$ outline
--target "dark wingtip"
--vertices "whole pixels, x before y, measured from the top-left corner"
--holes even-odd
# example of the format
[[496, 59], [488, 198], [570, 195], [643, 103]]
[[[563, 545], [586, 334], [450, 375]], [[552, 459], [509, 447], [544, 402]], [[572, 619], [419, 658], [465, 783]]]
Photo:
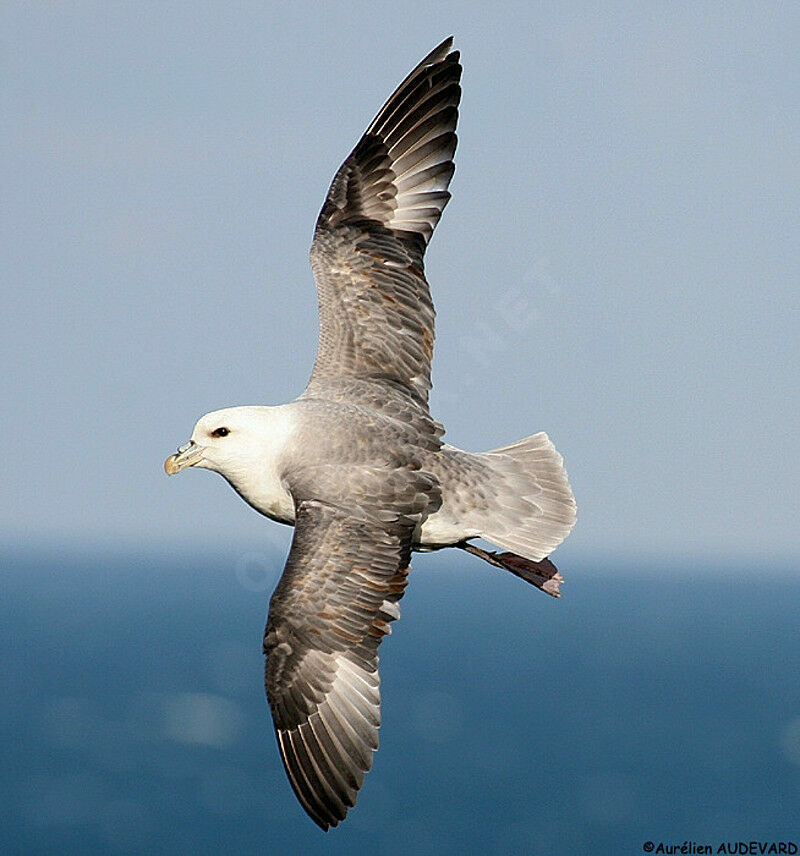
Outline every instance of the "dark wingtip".
[[441, 61], [443, 59], [450, 53], [453, 45], [453, 36], [451, 35], [446, 38], [438, 45], [421, 61], [420, 65], [430, 64]]

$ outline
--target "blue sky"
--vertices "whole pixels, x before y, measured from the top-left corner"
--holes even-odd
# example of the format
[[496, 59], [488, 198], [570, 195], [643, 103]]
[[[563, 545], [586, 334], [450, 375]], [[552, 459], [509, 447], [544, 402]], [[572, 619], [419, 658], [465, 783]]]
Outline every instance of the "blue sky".
[[257, 516], [215, 475], [193, 472], [167, 480], [161, 465], [204, 412], [228, 405], [288, 401], [304, 389], [316, 349], [316, 299], [307, 257], [313, 223], [333, 173], [393, 87], [431, 47], [453, 32], [465, 66], [454, 195], [429, 250], [427, 270], [438, 312], [433, 407], [455, 445], [482, 450], [546, 429], [564, 455], [579, 505], [579, 525], [558, 555], [571, 556], [796, 557], [799, 467], [797, 377], [800, 354], [798, 41], [800, 14], [791, 4], [504, 4], [494, 8], [452, 3], [341, 4], [28, 2], [4, 4], [2, 73], [3, 314], [1, 398], [6, 422], [0, 518], [2, 540], [23, 544], [106, 541], [136, 546], [285, 544], [289, 533]]

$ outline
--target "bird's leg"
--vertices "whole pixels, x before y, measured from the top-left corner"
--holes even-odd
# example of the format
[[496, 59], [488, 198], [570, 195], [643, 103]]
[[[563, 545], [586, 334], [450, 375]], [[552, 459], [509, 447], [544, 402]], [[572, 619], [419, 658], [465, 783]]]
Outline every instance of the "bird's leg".
[[550, 595], [554, 597], [561, 597], [559, 587], [563, 580], [555, 565], [547, 558], [537, 562], [525, 558], [509, 552], [498, 553], [484, 550], [464, 540], [455, 546], [477, 556], [490, 564], [507, 570]]
[[489, 563], [498, 567], [505, 568], [502, 562], [497, 559], [498, 553], [484, 550], [468, 542], [463, 542], [456, 545], [457, 546], [465, 551], [477, 556]]

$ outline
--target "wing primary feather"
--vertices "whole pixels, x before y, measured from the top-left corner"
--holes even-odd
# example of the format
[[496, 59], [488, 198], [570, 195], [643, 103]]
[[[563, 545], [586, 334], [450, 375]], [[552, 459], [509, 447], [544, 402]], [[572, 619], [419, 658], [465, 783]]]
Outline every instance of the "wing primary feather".
[[328, 818], [311, 791], [299, 765], [298, 760], [291, 742], [291, 732], [279, 732], [278, 736], [282, 759], [291, 785], [294, 792], [307, 814], [326, 832], [331, 825], [336, 825], [336, 821]]
[[343, 789], [348, 790], [350, 805], [354, 805], [356, 794], [361, 784], [351, 771], [352, 760], [329, 729], [322, 712], [318, 712], [309, 719], [309, 726], [312, 730], [321, 750], [325, 755], [327, 763], [332, 775], [336, 777]]
[[292, 744], [298, 758], [302, 770], [306, 771], [306, 779], [317, 801], [329, 815], [338, 819], [342, 819], [350, 806], [345, 803], [330, 780], [334, 778], [318, 754], [319, 748], [311, 732], [312, 740], [308, 739], [308, 723], [303, 723], [292, 736]]

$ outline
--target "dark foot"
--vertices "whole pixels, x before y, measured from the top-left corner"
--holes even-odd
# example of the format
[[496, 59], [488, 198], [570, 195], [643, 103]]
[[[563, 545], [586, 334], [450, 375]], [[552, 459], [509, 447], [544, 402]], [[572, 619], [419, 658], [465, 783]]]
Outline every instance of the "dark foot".
[[500, 553], [483, 550], [469, 543], [465, 542], [456, 546], [468, 552], [481, 558], [491, 564], [505, 569], [550, 595], [554, 597], [561, 597], [559, 587], [563, 580], [555, 565], [547, 558], [537, 562], [525, 558], [509, 552]]

